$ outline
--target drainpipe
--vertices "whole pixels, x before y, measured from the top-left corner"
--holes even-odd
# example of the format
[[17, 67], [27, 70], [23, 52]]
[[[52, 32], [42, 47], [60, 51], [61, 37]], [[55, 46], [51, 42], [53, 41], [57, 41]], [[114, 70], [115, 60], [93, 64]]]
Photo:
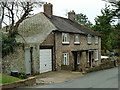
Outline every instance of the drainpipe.
[[54, 69], [56, 72], [56, 39], [55, 41], [56, 37], [55, 32], [54, 33]]

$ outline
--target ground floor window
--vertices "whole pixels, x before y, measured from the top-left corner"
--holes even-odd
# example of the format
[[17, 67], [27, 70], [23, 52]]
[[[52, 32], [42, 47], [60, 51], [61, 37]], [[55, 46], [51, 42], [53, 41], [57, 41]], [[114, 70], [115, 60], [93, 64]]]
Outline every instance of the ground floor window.
[[63, 53], [63, 65], [69, 65], [69, 53]]
[[88, 52], [88, 63], [89, 61], [89, 50]]
[[98, 59], [98, 50], [95, 50], [95, 61], [99, 60]]

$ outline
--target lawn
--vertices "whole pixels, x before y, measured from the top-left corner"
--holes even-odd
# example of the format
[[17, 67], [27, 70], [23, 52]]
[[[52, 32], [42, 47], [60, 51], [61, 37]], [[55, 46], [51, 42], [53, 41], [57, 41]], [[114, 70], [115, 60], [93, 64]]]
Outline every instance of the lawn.
[[13, 82], [21, 80], [23, 80], [12, 76], [11, 76], [3, 74], [0, 74], [0, 84], [3, 84]]

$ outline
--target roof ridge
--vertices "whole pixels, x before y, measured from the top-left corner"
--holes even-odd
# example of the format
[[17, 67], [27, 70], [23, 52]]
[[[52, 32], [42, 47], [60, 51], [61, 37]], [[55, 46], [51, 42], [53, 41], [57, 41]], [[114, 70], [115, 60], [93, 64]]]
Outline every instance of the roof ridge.
[[77, 22], [75, 23], [77, 23], [85, 28], [87, 28], [89, 30], [101, 35], [103, 34], [100, 34], [100, 33], [93, 30]]

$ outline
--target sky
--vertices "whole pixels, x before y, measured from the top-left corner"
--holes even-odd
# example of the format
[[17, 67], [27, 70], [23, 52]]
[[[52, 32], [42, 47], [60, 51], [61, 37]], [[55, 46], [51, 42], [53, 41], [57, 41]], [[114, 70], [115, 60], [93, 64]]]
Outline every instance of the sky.
[[[88, 19], [94, 24], [95, 24], [95, 20], [94, 22], [95, 17], [97, 17], [97, 15], [101, 15], [101, 9], [105, 7], [106, 2], [101, 0], [42, 0], [48, 3], [52, 3], [53, 5], [53, 14], [59, 16], [66, 17], [67, 19], [66, 13], [67, 15], [67, 12], [74, 10], [76, 14], [82, 13], [86, 15], [87, 15]], [[40, 10], [36, 10], [35, 13], [42, 12], [43, 12], [43, 6]]]

